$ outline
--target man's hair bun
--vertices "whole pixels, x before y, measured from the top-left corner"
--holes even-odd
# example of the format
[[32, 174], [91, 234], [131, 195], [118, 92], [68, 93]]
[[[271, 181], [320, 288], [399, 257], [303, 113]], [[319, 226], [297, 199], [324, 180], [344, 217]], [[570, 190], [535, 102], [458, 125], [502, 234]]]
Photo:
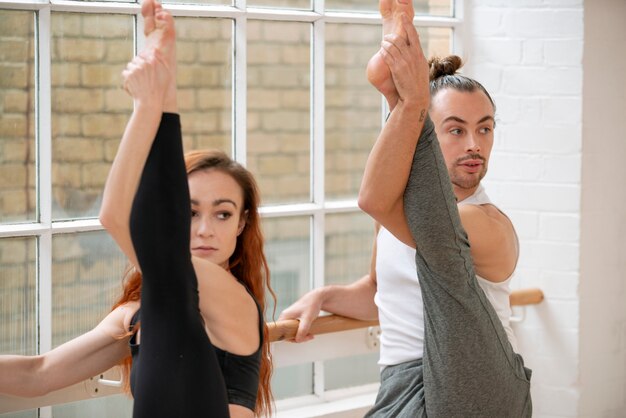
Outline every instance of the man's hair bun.
[[444, 76], [453, 75], [462, 67], [463, 63], [462, 59], [458, 56], [454, 55], [450, 55], [443, 58], [437, 57], [433, 57], [428, 61], [429, 65], [429, 74], [430, 82]]

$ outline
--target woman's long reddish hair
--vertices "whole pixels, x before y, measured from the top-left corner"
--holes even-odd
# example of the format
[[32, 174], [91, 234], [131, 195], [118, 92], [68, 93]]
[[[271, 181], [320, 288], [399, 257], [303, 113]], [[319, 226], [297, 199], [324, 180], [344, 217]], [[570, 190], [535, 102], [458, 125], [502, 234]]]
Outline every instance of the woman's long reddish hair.
[[[218, 170], [229, 175], [238, 183], [242, 190], [244, 203], [240, 216], [245, 217], [245, 226], [242, 232], [238, 237], [236, 247], [230, 259], [229, 264], [231, 273], [247, 287], [260, 306], [261, 312], [265, 314], [266, 304], [266, 290], [276, 302], [276, 297], [270, 285], [270, 277], [268, 264], [264, 254], [264, 242], [258, 209], [260, 205], [260, 199], [257, 185], [251, 173], [238, 163], [234, 161], [223, 152], [211, 150], [190, 151], [185, 156], [186, 171], [188, 175], [194, 172], [206, 170]], [[268, 329], [263, 319], [263, 338], [259, 385], [255, 409], [255, 416], [270, 415], [272, 408], [273, 399], [270, 383], [272, 367]], [[134, 269], [129, 269], [126, 273], [121, 297], [114, 304], [113, 309], [127, 302], [140, 300], [141, 290], [141, 274]], [[124, 389], [130, 393], [129, 378], [132, 359], [129, 355], [120, 365], [122, 369]]]

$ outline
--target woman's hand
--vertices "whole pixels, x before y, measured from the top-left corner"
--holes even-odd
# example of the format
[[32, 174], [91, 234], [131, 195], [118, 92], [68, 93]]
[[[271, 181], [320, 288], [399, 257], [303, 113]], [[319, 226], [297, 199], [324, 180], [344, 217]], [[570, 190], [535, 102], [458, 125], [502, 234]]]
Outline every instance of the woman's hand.
[[136, 104], [144, 104], [157, 105], [162, 108], [166, 92], [173, 76], [168, 64], [158, 49], [153, 49], [142, 53], [129, 62], [126, 68], [122, 73], [124, 81], [123, 85], [124, 89], [134, 100]]

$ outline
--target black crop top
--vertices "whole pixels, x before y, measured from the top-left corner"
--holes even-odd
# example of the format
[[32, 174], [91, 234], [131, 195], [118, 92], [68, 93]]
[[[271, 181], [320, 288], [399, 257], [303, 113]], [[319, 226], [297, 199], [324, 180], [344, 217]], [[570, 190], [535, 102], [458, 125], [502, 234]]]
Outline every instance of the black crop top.
[[[228, 400], [229, 404], [234, 404], [243, 406], [254, 411], [255, 409], [260, 376], [260, 365], [262, 352], [263, 336], [263, 317], [259, 306], [253, 296], [259, 315], [259, 330], [260, 342], [259, 347], [255, 353], [245, 356], [233, 354], [214, 346], [215, 351], [222, 373], [227, 391]], [[136, 334], [134, 334], [129, 341], [132, 357], [132, 363], [130, 376], [131, 392], [134, 391], [135, 379], [134, 373], [135, 367], [140, 362], [139, 347], [141, 345], [136, 343]], [[140, 310], [138, 310], [131, 319], [130, 327], [131, 331], [140, 318]]]

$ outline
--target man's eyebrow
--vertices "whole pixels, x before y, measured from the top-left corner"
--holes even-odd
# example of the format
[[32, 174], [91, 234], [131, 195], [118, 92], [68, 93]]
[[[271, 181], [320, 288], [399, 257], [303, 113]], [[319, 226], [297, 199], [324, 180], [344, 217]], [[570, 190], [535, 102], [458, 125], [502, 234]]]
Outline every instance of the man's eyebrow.
[[442, 123], [445, 123], [449, 121], [455, 121], [459, 123], [466, 124], [468, 123], [464, 120], [456, 116], [449, 116], [442, 121]]
[[[459, 116], [450, 116], [446, 118], [445, 118], [442, 123], [444, 123], [450, 121], [454, 121], [463, 124], [467, 124], [467, 121], [463, 120], [464, 119], [457, 117]], [[477, 122], [479, 124], [490, 120], [494, 122], [496, 122], [495, 121], [494, 117], [490, 115], [486, 115]]]
[[478, 124], [488, 121], [491, 121], [495, 123], [495, 120], [493, 116], [489, 115], [485, 116], [478, 121]]

